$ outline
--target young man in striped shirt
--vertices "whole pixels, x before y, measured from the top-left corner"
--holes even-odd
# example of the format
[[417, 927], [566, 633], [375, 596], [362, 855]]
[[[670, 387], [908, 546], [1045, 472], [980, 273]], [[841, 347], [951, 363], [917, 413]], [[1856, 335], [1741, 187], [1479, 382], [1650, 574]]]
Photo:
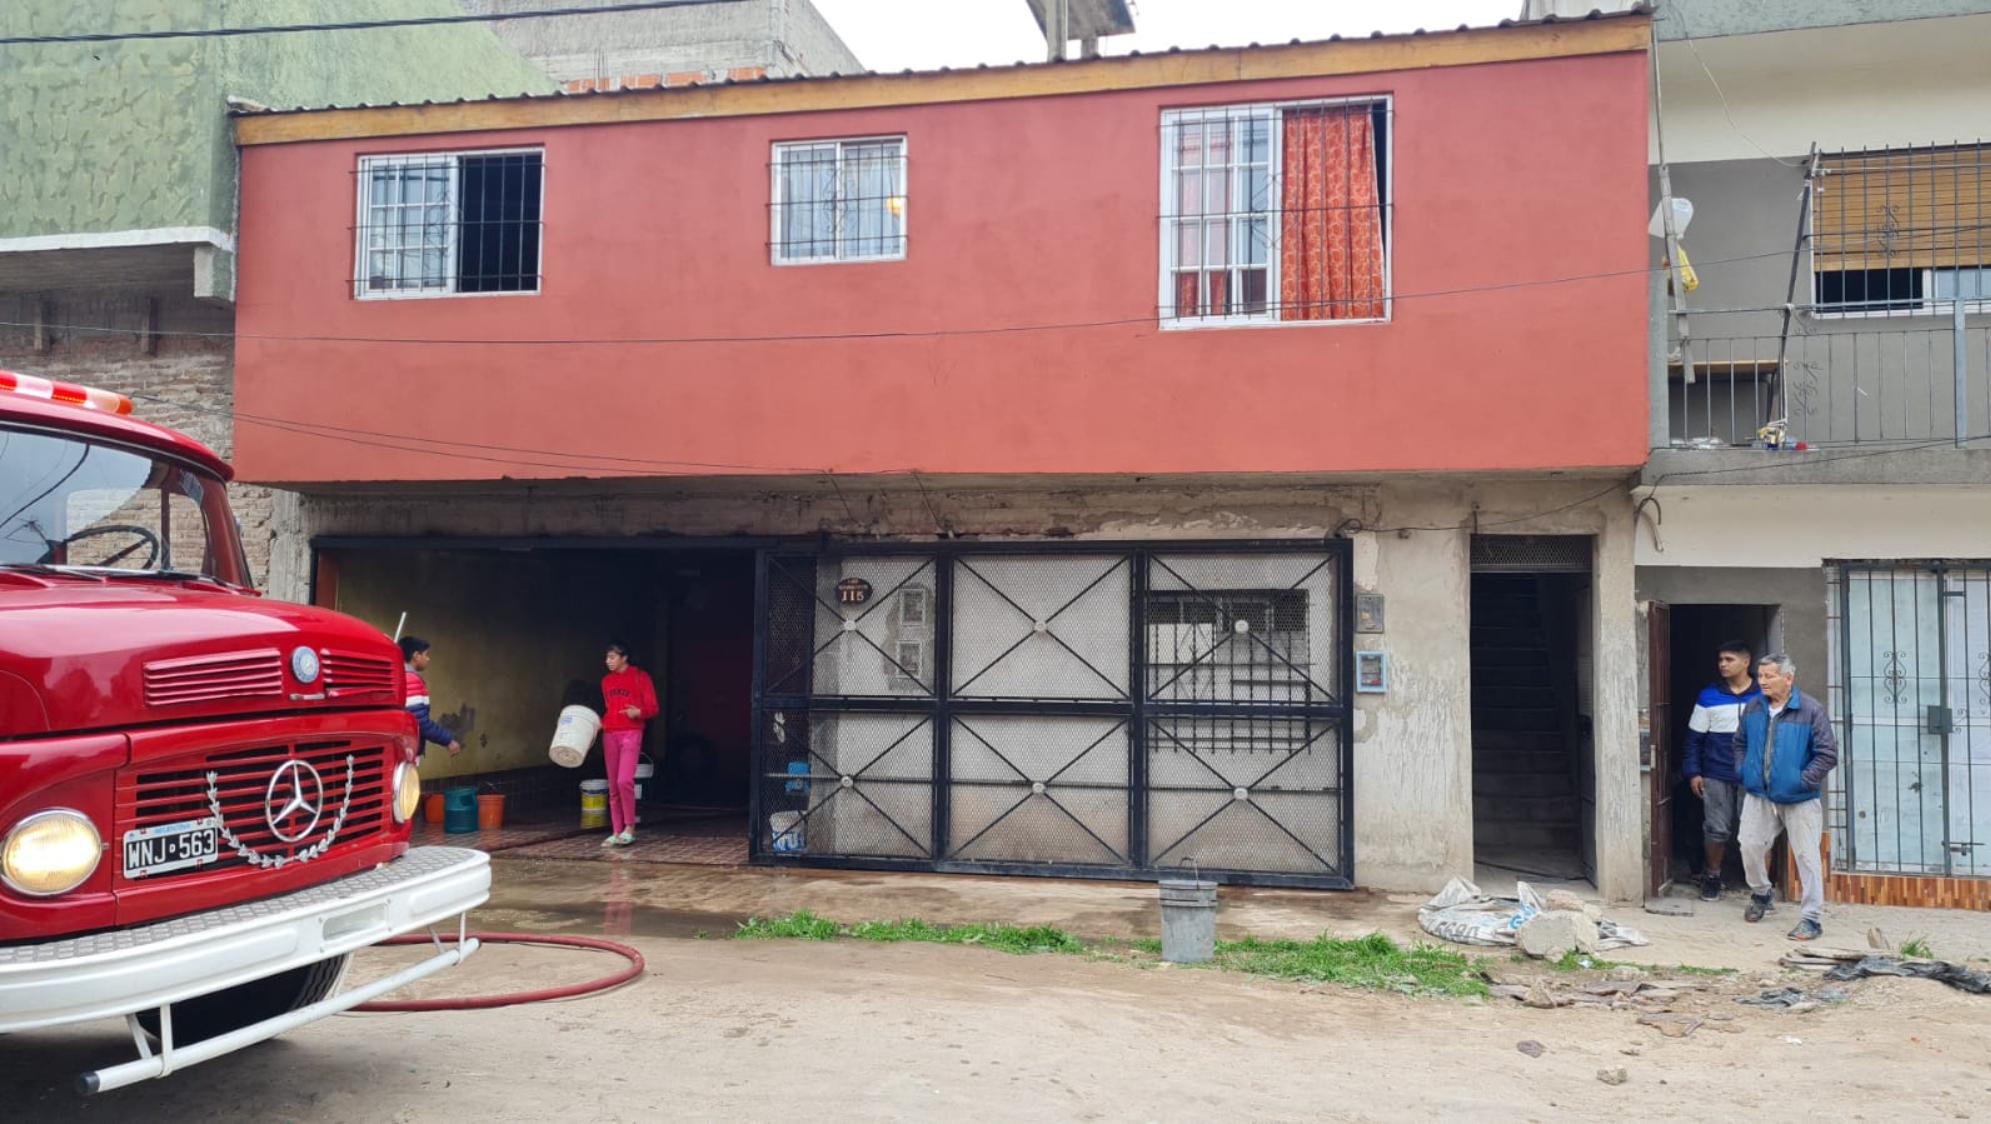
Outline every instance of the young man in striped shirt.
[[1753, 675], [1753, 654], [1748, 643], [1736, 639], [1718, 646], [1717, 678], [1702, 689], [1689, 718], [1681, 771], [1704, 806], [1704, 864], [1700, 898], [1706, 901], [1718, 900], [1722, 890], [1721, 873], [1727, 845], [1737, 834], [1742, 804], [1742, 788], [1738, 762], [1734, 754], [1734, 738], [1744, 706], [1762, 695]]

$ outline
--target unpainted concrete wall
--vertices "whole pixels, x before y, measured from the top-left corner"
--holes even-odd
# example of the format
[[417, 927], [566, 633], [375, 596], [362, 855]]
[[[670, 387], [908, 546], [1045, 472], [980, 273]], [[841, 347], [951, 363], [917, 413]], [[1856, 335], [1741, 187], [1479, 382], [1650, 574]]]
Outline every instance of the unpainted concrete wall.
[[[1643, 791], [1638, 775], [1631, 517], [1623, 488], [1596, 480], [1441, 481], [1336, 486], [1274, 483], [1141, 484], [1120, 480], [1058, 487], [893, 481], [851, 479], [836, 489], [821, 481], [785, 481], [782, 486], [712, 482], [643, 491], [631, 486], [519, 487], [508, 494], [396, 491], [280, 497], [283, 545], [271, 569], [277, 595], [300, 600], [308, 593], [309, 541], [316, 536], [528, 536], [733, 535], [929, 537], [940, 527], [955, 534], [1108, 539], [1314, 538], [1351, 532], [1356, 590], [1386, 595], [1387, 633], [1356, 637], [1356, 646], [1390, 652], [1390, 692], [1356, 698], [1354, 760], [1356, 878], [1362, 886], [1424, 892], [1473, 869], [1468, 545], [1476, 515], [1482, 532], [1590, 534], [1596, 537], [1593, 643], [1598, 879], [1603, 894], [1621, 900], [1641, 893]], [[459, 610], [463, 628], [493, 628], [496, 617], [516, 610], [486, 600]]]

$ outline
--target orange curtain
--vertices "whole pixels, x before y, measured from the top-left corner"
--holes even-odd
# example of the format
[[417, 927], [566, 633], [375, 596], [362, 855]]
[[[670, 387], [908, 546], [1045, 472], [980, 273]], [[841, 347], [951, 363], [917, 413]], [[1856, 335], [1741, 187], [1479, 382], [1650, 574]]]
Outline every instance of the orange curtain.
[[1285, 320], [1375, 319], [1383, 316], [1383, 236], [1373, 121], [1367, 106], [1285, 110], [1283, 129], [1280, 315]]

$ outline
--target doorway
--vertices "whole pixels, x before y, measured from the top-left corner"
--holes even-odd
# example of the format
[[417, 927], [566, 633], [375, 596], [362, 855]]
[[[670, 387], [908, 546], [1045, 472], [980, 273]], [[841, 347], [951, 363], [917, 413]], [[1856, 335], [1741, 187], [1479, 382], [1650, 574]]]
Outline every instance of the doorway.
[[[1682, 756], [1694, 709], [1702, 689], [1717, 679], [1715, 664], [1721, 646], [1738, 642], [1748, 647], [1753, 661], [1765, 654], [1783, 649], [1778, 606], [1757, 604], [1675, 605], [1669, 608], [1664, 679], [1654, 701], [1664, 701], [1664, 721], [1655, 721], [1651, 731], [1653, 750], [1652, 784], [1662, 792], [1654, 811], [1667, 822], [1653, 824], [1655, 850], [1663, 851], [1667, 861], [1653, 868], [1654, 891], [1669, 881], [1678, 882], [1706, 874], [1702, 800], [1693, 794], [1682, 772]], [[1738, 848], [1731, 839], [1725, 851], [1721, 880], [1730, 887], [1744, 884]]]
[[1474, 536], [1471, 588], [1471, 651], [1474, 838], [1476, 864], [1504, 874], [1546, 880], [1582, 880], [1592, 878], [1595, 810], [1591, 735], [1590, 538], [1581, 536]]

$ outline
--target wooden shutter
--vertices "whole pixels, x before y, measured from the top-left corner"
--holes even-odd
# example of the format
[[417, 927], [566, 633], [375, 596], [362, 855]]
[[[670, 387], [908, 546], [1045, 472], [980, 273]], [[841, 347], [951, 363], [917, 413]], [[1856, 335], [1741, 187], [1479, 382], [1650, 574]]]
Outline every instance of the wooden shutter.
[[1872, 151], [1821, 156], [1813, 206], [1813, 269], [1819, 272], [1872, 269], [1932, 268], [1991, 264], [1991, 232], [1984, 223], [1991, 215], [1991, 184], [1986, 184], [1986, 171], [1991, 168], [1991, 146], [1974, 146]]

